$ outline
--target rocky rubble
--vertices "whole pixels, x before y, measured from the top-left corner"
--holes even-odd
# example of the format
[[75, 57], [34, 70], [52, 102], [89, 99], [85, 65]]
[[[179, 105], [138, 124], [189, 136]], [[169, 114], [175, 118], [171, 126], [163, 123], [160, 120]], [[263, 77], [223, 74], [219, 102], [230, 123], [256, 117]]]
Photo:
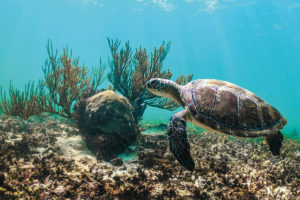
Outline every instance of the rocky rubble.
[[209, 132], [195, 133], [199, 132], [192, 127], [188, 128], [193, 158], [195, 159], [196, 167], [193, 172], [188, 171], [181, 167], [168, 150], [167, 138], [162, 135], [155, 136], [147, 135], [140, 135], [136, 149], [138, 158], [128, 162], [121, 163], [117, 160], [119, 167], [103, 161], [97, 161], [94, 154], [87, 150], [85, 143], [76, 127], [75, 122], [54, 116], [46, 115], [40, 117], [36, 117], [27, 121], [17, 118], [0, 116], [0, 199], [126, 199], [300, 199], [300, 145], [292, 140], [284, 140], [281, 157], [273, 157], [261, 140], [254, 140], [235, 138]]

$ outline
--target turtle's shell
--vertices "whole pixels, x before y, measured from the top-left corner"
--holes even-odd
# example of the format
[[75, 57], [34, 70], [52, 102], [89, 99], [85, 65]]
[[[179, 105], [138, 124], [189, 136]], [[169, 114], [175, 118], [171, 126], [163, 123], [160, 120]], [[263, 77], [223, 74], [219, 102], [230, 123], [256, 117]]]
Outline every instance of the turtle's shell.
[[181, 96], [182, 99], [189, 109], [189, 119], [195, 124], [206, 129], [210, 129], [232, 135], [244, 137], [255, 137], [272, 135], [277, 133], [287, 123], [284, 117], [272, 106], [251, 92], [245, 89], [231, 83], [223, 81], [210, 79], [202, 79], [193, 81], [182, 87]]

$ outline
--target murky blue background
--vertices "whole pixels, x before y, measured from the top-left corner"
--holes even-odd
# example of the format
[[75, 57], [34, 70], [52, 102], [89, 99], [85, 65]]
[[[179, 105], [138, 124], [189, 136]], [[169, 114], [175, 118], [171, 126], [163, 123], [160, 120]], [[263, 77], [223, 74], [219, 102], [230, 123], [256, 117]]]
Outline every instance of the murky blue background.
[[[61, 49], [67, 45], [72, 48], [74, 56], [80, 56], [80, 61], [88, 66], [97, 66], [100, 57], [106, 62], [110, 52], [108, 46], [106, 37], [117, 38], [124, 42], [129, 40], [134, 47], [142, 46], [152, 50], [153, 46], [159, 46], [163, 40], [171, 42], [171, 50], [165, 61], [165, 68], [170, 68], [175, 76], [182, 74], [194, 73], [194, 79], [211, 78], [229, 81], [249, 89], [276, 107], [288, 119], [288, 125], [284, 130], [285, 134], [296, 128], [300, 131], [300, 2], [296, 0], [267, 0], [261, 1], [255, 0], [110, 0], [8, 0], [0, 2], [0, 83], [4, 88], [8, 87], [11, 80], [16, 87], [23, 88], [25, 83], [30, 80], [37, 80], [44, 76], [41, 67], [47, 57], [46, 46], [48, 38], [52, 40], [55, 48]], [[145, 114], [145, 119], [168, 119], [172, 113], [167, 111], [152, 108], [148, 108]], [[102, 87], [107, 87], [107, 81]]]

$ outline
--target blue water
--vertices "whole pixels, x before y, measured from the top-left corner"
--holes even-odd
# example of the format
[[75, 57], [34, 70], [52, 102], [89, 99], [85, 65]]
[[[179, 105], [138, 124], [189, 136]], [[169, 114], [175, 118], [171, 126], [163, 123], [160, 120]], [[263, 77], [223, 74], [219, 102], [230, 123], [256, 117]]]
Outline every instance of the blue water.
[[[11, 80], [17, 88], [23, 88], [25, 83], [31, 80], [37, 80], [43, 77], [41, 67], [47, 57], [46, 46], [48, 38], [52, 40], [55, 48], [61, 49], [67, 45], [72, 49], [74, 56], [80, 56], [80, 61], [87, 66], [97, 66], [100, 56], [105, 63], [110, 53], [107, 42], [106, 37], [117, 38], [124, 42], [129, 40], [133, 47], [143, 46], [149, 49], [159, 46], [163, 40], [171, 42], [171, 48], [163, 67], [171, 69], [175, 77], [181, 74], [194, 73], [194, 79], [214, 78], [224, 80], [235, 83], [252, 91], [273, 105], [287, 118], [288, 124], [283, 132], [287, 134], [296, 128], [300, 132], [300, 21], [300, 2], [296, 0], [266, 0], [262, 1], [238, 0], [114, 0], [45, 0], [41, 1], [33, 0], [1, 0], [0, 8], [0, 84], [7, 89]], [[173, 112], [151, 108], [147, 108], [144, 119], [168, 119]], [[107, 80], [102, 86], [106, 88], [109, 84]]]

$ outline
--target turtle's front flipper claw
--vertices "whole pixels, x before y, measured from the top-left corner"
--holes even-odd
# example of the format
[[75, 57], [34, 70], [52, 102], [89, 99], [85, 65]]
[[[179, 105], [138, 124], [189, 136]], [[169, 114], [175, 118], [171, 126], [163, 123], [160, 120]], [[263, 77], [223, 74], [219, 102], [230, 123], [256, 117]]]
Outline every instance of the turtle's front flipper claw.
[[172, 116], [168, 126], [167, 134], [169, 138], [169, 142], [170, 150], [181, 165], [187, 169], [193, 172], [195, 165], [190, 153], [190, 146], [187, 139], [186, 128], [186, 120], [178, 113], [177, 113]]

